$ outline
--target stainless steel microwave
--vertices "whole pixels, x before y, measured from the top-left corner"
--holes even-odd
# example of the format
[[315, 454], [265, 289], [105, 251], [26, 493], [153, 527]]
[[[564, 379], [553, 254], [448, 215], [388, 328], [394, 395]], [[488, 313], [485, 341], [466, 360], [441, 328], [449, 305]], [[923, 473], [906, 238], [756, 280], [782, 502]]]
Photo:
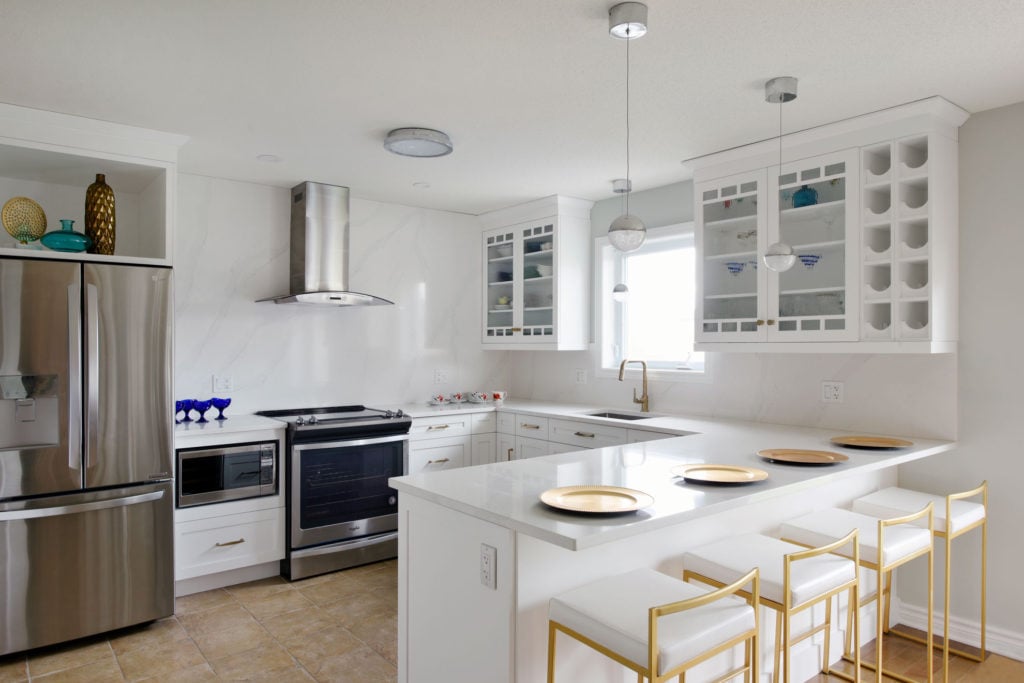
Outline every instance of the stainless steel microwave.
[[278, 491], [278, 444], [275, 440], [218, 447], [193, 448], [177, 450], [177, 504], [179, 508], [264, 496], [275, 495]]

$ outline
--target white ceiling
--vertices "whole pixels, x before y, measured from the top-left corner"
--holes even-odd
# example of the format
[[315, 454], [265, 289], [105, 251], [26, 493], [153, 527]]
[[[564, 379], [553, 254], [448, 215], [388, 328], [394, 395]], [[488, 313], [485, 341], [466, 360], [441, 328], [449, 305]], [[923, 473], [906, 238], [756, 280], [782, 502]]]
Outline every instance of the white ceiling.
[[[624, 43], [607, 35], [608, 0], [93, 0], [0, 0], [0, 101], [189, 135], [179, 166], [187, 172], [289, 187], [305, 179], [350, 186], [355, 196], [417, 206], [477, 213], [556, 193], [598, 200], [611, 195], [611, 179], [624, 176]], [[686, 179], [681, 160], [776, 135], [778, 111], [763, 102], [763, 81], [778, 74], [800, 78], [800, 98], [785, 108], [786, 130], [800, 129], [938, 94], [973, 113], [1024, 100], [1024, 0], [648, 0], [650, 32], [632, 45], [632, 174], [636, 191]], [[451, 134], [456, 152], [441, 159], [408, 159], [388, 154], [380, 145], [388, 129], [405, 126], [434, 127]], [[260, 153], [280, 156], [278, 164], [255, 160]]]

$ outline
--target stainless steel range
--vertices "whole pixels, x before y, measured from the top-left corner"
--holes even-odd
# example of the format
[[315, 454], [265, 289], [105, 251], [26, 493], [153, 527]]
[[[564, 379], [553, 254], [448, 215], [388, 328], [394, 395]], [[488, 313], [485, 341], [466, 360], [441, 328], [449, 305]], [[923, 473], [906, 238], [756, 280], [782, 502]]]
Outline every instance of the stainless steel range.
[[388, 478], [404, 474], [408, 461], [408, 434], [412, 420], [400, 411], [370, 409], [360, 405], [310, 409], [261, 411], [257, 414], [287, 422], [287, 549], [281, 573], [290, 581], [397, 556], [397, 492], [388, 486]]

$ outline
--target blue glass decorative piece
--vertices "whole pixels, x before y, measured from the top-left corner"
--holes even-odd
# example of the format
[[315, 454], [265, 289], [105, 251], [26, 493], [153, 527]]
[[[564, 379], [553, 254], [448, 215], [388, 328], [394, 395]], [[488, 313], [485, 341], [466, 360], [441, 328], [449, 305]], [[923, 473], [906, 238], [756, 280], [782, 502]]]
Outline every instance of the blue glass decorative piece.
[[818, 263], [821, 258], [821, 254], [800, 254], [798, 257], [802, 264], [808, 269], [813, 269], [816, 264]]
[[734, 276], [738, 276], [743, 270], [746, 264], [747, 263], [741, 262], [734, 262], [726, 262], [725, 264], [730, 274]]
[[194, 399], [186, 399], [179, 402], [181, 406], [181, 410], [185, 412], [184, 418], [179, 422], [184, 423], [188, 423], [193, 421], [190, 414], [194, 406]]
[[231, 403], [231, 398], [221, 398], [215, 397], [210, 399], [213, 407], [217, 409], [218, 413], [217, 417], [214, 419], [223, 420], [227, 419], [223, 412]]
[[60, 219], [61, 231], [52, 231], [43, 235], [41, 239], [42, 244], [51, 250], [63, 252], [83, 252], [92, 244], [92, 240], [87, 236], [73, 230], [74, 221], [70, 219]]
[[175, 423], [177, 424], [181, 422], [177, 415], [183, 411], [183, 401], [179, 400], [175, 400], [175, 411], [174, 415]]
[[208, 421], [205, 416], [205, 414], [211, 407], [211, 400], [202, 401], [196, 399], [193, 403], [193, 408], [201, 414], [196, 421], [198, 423], [207, 423]]
[[792, 199], [793, 207], [796, 208], [818, 204], [818, 192], [807, 185], [803, 185], [800, 189], [794, 192]]

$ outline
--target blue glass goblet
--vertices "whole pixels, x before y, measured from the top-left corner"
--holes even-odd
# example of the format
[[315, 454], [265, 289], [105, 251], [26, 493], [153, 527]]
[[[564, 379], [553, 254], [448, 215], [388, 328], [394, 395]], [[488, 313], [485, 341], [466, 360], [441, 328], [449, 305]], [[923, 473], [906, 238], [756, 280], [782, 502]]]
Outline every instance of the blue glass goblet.
[[193, 404], [193, 408], [200, 413], [200, 417], [195, 421], [198, 423], [207, 423], [208, 421], [205, 416], [205, 413], [211, 408], [211, 401], [209, 400], [203, 401], [195, 400]]
[[175, 405], [174, 420], [177, 425], [181, 422], [177, 415], [183, 411], [183, 405], [181, 400], [176, 400]]
[[223, 411], [231, 405], [231, 398], [224, 398], [213, 397], [210, 400], [214, 408], [217, 408], [218, 414], [215, 420], [221, 420], [228, 419], [223, 415]]
[[184, 423], [188, 423], [193, 421], [190, 414], [194, 406], [194, 399], [186, 399], [176, 403], [180, 403], [181, 409], [185, 412], [184, 418], [179, 422]]

